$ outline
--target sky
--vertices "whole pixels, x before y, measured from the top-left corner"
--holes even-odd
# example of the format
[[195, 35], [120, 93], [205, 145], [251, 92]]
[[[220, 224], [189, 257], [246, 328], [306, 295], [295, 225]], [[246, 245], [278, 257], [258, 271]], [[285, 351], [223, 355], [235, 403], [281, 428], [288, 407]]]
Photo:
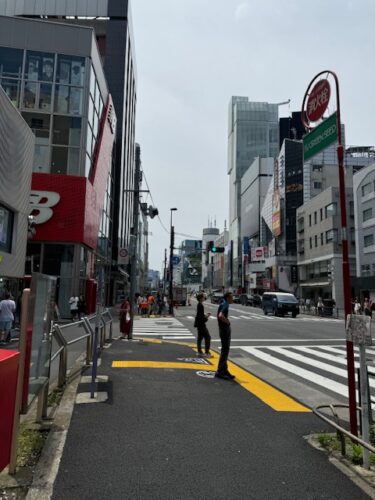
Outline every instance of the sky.
[[142, 201], [159, 208], [159, 218], [149, 219], [149, 268], [162, 270], [165, 248], [169, 249], [170, 208], [178, 208], [173, 214], [177, 245], [190, 237], [201, 238], [203, 228], [212, 222], [222, 231], [228, 218], [229, 180], [227, 173], [227, 141], [228, 107], [231, 96], [246, 96], [252, 101], [281, 102], [291, 99], [290, 104], [279, 108], [280, 116], [288, 116], [293, 111], [299, 111], [308, 85], [316, 74], [327, 69], [334, 71], [339, 77], [342, 122], [346, 125], [346, 145], [375, 145], [374, 128], [375, 101], [374, 96], [375, 66], [373, 62], [375, 39], [373, 27], [375, 4], [373, 0], [146, 0], [132, 0], [132, 9], [137, 81], [136, 141], [141, 145], [142, 166], [151, 194], [143, 194]]

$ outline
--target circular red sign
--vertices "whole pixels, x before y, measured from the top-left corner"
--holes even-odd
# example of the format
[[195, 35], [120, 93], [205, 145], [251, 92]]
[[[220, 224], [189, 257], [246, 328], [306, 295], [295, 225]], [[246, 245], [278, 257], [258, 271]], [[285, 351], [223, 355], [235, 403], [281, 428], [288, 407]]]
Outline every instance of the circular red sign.
[[327, 79], [322, 79], [317, 82], [314, 86], [312, 90], [309, 95], [306, 107], [306, 113], [309, 121], [315, 122], [321, 118], [326, 110], [329, 103], [330, 95], [330, 85]]

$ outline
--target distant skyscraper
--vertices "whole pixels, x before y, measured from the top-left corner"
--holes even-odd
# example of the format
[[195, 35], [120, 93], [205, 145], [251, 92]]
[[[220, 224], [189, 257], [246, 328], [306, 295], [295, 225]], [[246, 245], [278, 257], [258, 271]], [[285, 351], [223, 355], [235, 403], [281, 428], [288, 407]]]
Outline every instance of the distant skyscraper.
[[256, 157], [276, 157], [279, 150], [279, 135], [278, 104], [272, 104], [265, 102], [250, 102], [247, 97], [241, 97], [233, 96], [229, 104], [228, 139], [228, 164], [229, 186], [229, 237], [233, 242], [233, 254], [229, 257], [233, 263], [233, 273], [230, 285], [237, 287], [242, 285], [242, 239], [245, 235], [241, 231], [241, 179]]

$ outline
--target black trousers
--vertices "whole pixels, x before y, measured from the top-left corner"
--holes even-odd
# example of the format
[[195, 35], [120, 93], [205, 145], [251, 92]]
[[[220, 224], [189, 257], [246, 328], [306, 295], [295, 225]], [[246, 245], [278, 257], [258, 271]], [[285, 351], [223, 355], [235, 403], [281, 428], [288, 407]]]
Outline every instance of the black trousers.
[[198, 353], [202, 353], [202, 341], [204, 338], [205, 342], [205, 353], [209, 353], [210, 349], [211, 337], [207, 328], [206, 325], [203, 325], [198, 327], [197, 343], [197, 347]]
[[217, 369], [217, 373], [223, 375], [228, 373], [228, 369], [227, 362], [230, 349], [231, 329], [230, 325], [219, 323], [219, 331], [221, 342], [221, 353]]

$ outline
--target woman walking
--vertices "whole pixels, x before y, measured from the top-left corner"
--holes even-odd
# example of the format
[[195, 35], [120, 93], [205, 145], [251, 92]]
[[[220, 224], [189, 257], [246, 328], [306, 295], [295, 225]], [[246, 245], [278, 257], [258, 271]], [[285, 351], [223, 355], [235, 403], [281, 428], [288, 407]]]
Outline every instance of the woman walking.
[[131, 340], [131, 330], [132, 310], [131, 303], [128, 297], [121, 304], [119, 313], [120, 327], [121, 339], [126, 339]]
[[[211, 313], [205, 314], [204, 309], [203, 303], [204, 299], [204, 294], [201, 293], [197, 295], [197, 301], [198, 299], [196, 318], [195, 317], [194, 327], [196, 327], [198, 331], [197, 340], [197, 345], [198, 357], [202, 357], [211, 358], [212, 356], [210, 353], [210, 345], [211, 337], [207, 328], [206, 323]], [[205, 353], [203, 353], [202, 348], [202, 342], [203, 338], [205, 341]]]

